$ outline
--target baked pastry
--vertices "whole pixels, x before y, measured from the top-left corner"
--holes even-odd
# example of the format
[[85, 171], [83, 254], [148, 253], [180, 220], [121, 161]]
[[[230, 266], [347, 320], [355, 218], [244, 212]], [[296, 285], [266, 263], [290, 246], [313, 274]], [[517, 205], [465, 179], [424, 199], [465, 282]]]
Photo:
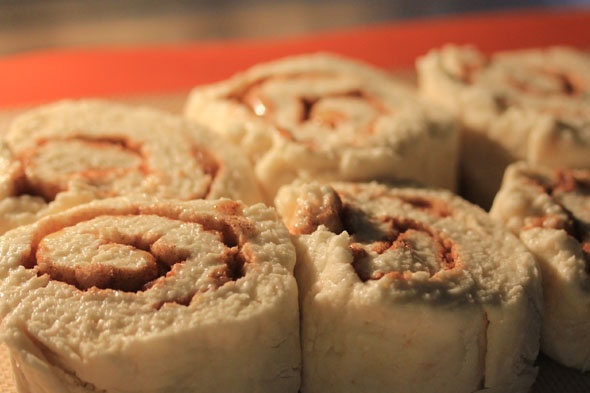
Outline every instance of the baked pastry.
[[248, 206], [229, 200], [164, 201], [120, 197], [90, 202], [12, 230], [0, 237], [0, 335], [10, 352], [19, 392], [65, 393], [78, 392], [298, 392], [300, 377], [299, 320], [296, 283], [292, 273], [295, 261], [295, 252], [287, 231], [272, 209], [262, 204]]
[[0, 145], [0, 233], [19, 225], [29, 223], [44, 215], [94, 199], [122, 195], [136, 195], [145, 194], [163, 198], [175, 198], [183, 200], [204, 198], [215, 199], [221, 197], [243, 200], [247, 203], [259, 202], [262, 198], [251, 167], [246, 157], [217, 135], [187, 122], [179, 116], [142, 107], [134, 107], [97, 100], [63, 101], [35, 109], [19, 117], [11, 124], [4, 143]]
[[493, 222], [482, 210], [447, 191], [406, 187], [395, 188], [375, 183], [338, 183], [323, 185], [313, 184], [292, 184], [281, 188], [276, 199], [277, 209], [294, 237], [298, 258], [295, 270], [299, 287], [302, 322], [302, 392], [435, 392], [470, 393], [483, 389], [487, 392], [527, 392], [536, 377], [535, 361], [539, 346], [541, 288], [536, 264], [533, 257], [513, 234]]
[[544, 295], [544, 313], [542, 333], [542, 350], [551, 357], [564, 365], [590, 371], [590, 169], [551, 169], [520, 162], [509, 166], [490, 213], [496, 219], [516, 233], [537, 258], [542, 271]]
[[448, 45], [431, 52], [418, 60], [418, 83], [423, 94], [456, 114], [463, 126], [460, 171], [461, 192], [469, 199], [488, 209], [500, 185], [505, 168], [509, 163], [520, 160], [552, 167], [590, 167], [590, 71], [590, 54], [573, 48], [561, 47], [500, 52], [487, 56], [473, 47]]
[[185, 108], [186, 117], [213, 129], [243, 149], [254, 163], [256, 176], [271, 203], [278, 188], [295, 180], [393, 180], [406, 179], [451, 189], [455, 187], [457, 164], [458, 135], [455, 123], [445, 111], [423, 102], [415, 92], [382, 71], [350, 59], [328, 54], [310, 54], [290, 57], [255, 66], [227, 80], [215, 84], [195, 87], [189, 96]]

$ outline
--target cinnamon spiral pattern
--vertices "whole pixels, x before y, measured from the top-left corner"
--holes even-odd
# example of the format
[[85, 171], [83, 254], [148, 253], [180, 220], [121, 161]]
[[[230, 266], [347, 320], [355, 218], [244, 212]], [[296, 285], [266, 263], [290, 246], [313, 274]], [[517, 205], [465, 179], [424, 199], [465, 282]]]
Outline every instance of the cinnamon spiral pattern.
[[486, 208], [490, 206], [494, 196], [499, 187], [505, 167], [512, 162], [520, 160], [551, 167], [569, 167], [590, 168], [590, 77], [587, 71], [590, 67], [590, 54], [572, 48], [557, 47], [497, 53], [487, 57], [474, 48], [448, 45], [424, 56], [418, 63], [419, 84], [422, 92], [459, 116], [464, 127], [463, 139], [462, 170], [466, 195]]
[[311, 180], [385, 180], [404, 179], [454, 189], [456, 177], [457, 130], [453, 121], [444, 111], [424, 103], [414, 92], [385, 73], [368, 65], [334, 55], [316, 54], [291, 57], [256, 66], [217, 84], [196, 87], [190, 95], [185, 108], [185, 116], [210, 127], [244, 149], [255, 164], [255, 173], [271, 202], [279, 187], [296, 179]]
[[282, 187], [276, 198], [277, 209], [294, 237], [298, 258], [296, 268], [302, 314], [302, 345], [303, 355], [302, 392], [324, 392], [329, 390], [341, 392], [474, 392], [480, 389], [494, 389], [505, 392], [526, 392], [536, 378], [533, 363], [537, 355], [540, 324], [540, 282], [534, 258], [512, 234], [492, 222], [482, 210], [446, 191], [403, 187], [395, 188], [375, 183], [335, 183], [329, 186], [310, 183]]
[[208, 130], [189, 124], [180, 118], [148, 108], [135, 108], [102, 101], [84, 100], [61, 102], [36, 109], [15, 120], [8, 132], [5, 143], [0, 147], [0, 198], [1, 232], [33, 221], [46, 214], [94, 199], [124, 195], [149, 195], [183, 200], [226, 197], [252, 203], [260, 201], [261, 195], [246, 157]]
[[260, 204], [247, 207], [241, 203], [225, 199], [214, 201], [132, 200], [120, 197], [95, 201], [41, 219], [30, 225], [19, 227], [0, 238], [0, 313], [3, 335], [14, 362], [20, 391], [51, 392], [153, 392], [172, 391], [195, 392], [234, 391], [297, 392], [299, 384], [299, 349], [297, 287], [292, 273], [296, 255], [287, 231], [270, 208]]
[[544, 295], [544, 307], [542, 337], [542, 350], [562, 364], [584, 370], [590, 369], [590, 169], [552, 169], [520, 162], [508, 167], [503, 183], [490, 212], [493, 217], [511, 229], [536, 256], [542, 271]]

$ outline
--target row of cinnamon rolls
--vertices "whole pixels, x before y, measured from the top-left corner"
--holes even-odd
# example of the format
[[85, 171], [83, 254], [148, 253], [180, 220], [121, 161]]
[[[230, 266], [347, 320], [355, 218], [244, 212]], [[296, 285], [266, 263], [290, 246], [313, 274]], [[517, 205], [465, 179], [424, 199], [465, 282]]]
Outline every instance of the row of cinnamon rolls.
[[[10, 351], [18, 392], [156, 392], [160, 391], [365, 392], [471, 392], [487, 389], [505, 392], [525, 392], [534, 384], [541, 336], [544, 351], [562, 363], [583, 369], [590, 367], [590, 332], [588, 203], [589, 175], [583, 170], [541, 168], [532, 160], [511, 165], [489, 215], [463, 184], [469, 153], [481, 169], [509, 165], [489, 150], [472, 153], [471, 134], [503, 131], [513, 142], [511, 129], [492, 125], [489, 112], [478, 130], [465, 119], [482, 111], [466, 108], [487, 90], [516, 85], [512, 73], [538, 64], [527, 59], [504, 67], [502, 56], [487, 58], [471, 49], [449, 47], [423, 57], [418, 70], [424, 94], [365, 63], [328, 54], [303, 55], [256, 66], [217, 84], [196, 87], [188, 97], [184, 116], [96, 100], [64, 101], [32, 110], [14, 121], [3, 141], [0, 160], [0, 216], [0, 332]], [[589, 91], [568, 71], [558, 78], [551, 68], [545, 82], [517, 80], [519, 95], [489, 93], [497, 116], [509, 116], [502, 124], [520, 124], [535, 110], [544, 126], [554, 114], [574, 115], [579, 122], [553, 121], [564, 133], [550, 134], [546, 147], [531, 128], [526, 135], [536, 141], [520, 140], [513, 145], [538, 149], [575, 144], [575, 157], [583, 157]], [[577, 107], [568, 103], [561, 112], [520, 97], [546, 87], [552, 92], [554, 81]], [[510, 59], [548, 56], [540, 51], [504, 55]], [[526, 160], [513, 151], [507, 161]], [[447, 83], [457, 90], [441, 91]], [[443, 107], [460, 101], [456, 109]], [[571, 56], [586, 56], [563, 49]]]

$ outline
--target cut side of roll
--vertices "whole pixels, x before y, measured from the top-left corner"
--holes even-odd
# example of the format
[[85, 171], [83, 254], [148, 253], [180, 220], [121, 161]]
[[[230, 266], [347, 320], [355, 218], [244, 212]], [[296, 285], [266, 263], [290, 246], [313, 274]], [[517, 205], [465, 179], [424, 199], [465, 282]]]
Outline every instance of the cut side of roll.
[[286, 229], [272, 209], [262, 204], [248, 206], [229, 200], [161, 201], [119, 197], [91, 202], [41, 219], [32, 224], [16, 228], [0, 237], [0, 332], [11, 356], [19, 392], [53, 393], [82, 392], [298, 392], [300, 377], [299, 320], [296, 283], [293, 274], [295, 251]]
[[470, 393], [483, 389], [493, 392], [527, 392], [536, 377], [535, 361], [539, 347], [541, 294], [538, 271], [533, 257], [513, 234], [493, 222], [481, 209], [446, 191], [405, 187], [395, 188], [375, 183], [335, 183], [326, 186], [313, 183], [284, 186], [277, 195], [276, 206], [294, 238], [298, 256], [295, 270], [300, 292], [303, 361], [302, 392], [435, 392]]
[[460, 182], [466, 197], [488, 209], [500, 185], [505, 168], [509, 163], [520, 160], [552, 167], [567, 167], [590, 168], [590, 53], [566, 47], [557, 47], [499, 52], [488, 57], [473, 47], [448, 45], [429, 53], [418, 61], [418, 79], [421, 92], [426, 96], [449, 109], [458, 116], [463, 126]]
[[520, 162], [508, 167], [503, 183], [490, 212], [492, 216], [516, 233], [537, 258], [541, 267], [544, 293], [544, 313], [542, 335], [542, 350], [551, 357], [567, 366], [590, 371], [590, 170], [578, 169], [552, 169]]
[[426, 104], [410, 89], [384, 72], [366, 64], [331, 54], [310, 54], [290, 57], [255, 66], [227, 80], [211, 85], [196, 87], [191, 93], [185, 106], [185, 114], [189, 119], [208, 126], [245, 150], [254, 164], [256, 175], [271, 202], [279, 187], [297, 179], [310, 180], [392, 180], [407, 179], [451, 189], [455, 188], [458, 135], [454, 122], [445, 111]]
[[124, 195], [149, 195], [162, 198], [191, 199], [213, 199], [224, 197], [252, 203], [261, 201], [261, 195], [248, 159], [239, 151], [214, 133], [190, 123], [178, 116], [148, 108], [134, 107], [98, 100], [61, 101], [35, 109], [17, 118], [11, 125], [0, 149], [0, 232], [31, 222], [43, 215], [94, 199]]

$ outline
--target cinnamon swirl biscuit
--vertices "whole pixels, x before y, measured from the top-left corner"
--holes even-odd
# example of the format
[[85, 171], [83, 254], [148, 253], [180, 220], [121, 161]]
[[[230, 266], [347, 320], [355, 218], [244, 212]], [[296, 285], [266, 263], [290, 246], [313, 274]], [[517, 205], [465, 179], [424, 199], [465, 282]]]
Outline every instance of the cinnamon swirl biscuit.
[[278, 219], [274, 210], [262, 204], [248, 206], [230, 199], [185, 201], [119, 198], [94, 201], [41, 219], [32, 224], [19, 227], [0, 236], [0, 299], [1, 336], [10, 351], [19, 392], [264, 392], [298, 392], [300, 361], [297, 288], [292, 272], [295, 261], [295, 251], [286, 229]]
[[510, 232], [497, 225], [479, 208], [446, 191], [412, 188], [394, 188], [374, 183], [336, 183], [331, 185], [299, 184], [282, 187], [277, 196], [276, 207], [294, 238], [298, 254], [296, 273], [300, 290], [303, 359], [302, 392], [434, 392], [471, 393], [481, 389], [502, 392], [526, 392], [531, 386], [537, 373], [533, 365], [538, 352], [540, 321], [540, 282], [534, 258]]
[[490, 213], [494, 217], [516, 233], [537, 258], [542, 271], [544, 295], [544, 313], [542, 333], [542, 350], [550, 356], [565, 365], [584, 370], [590, 370], [590, 169], [552, 169], [520, 162], [509, 166]]
[[94, 100], [60, 102], [33, 110], [16, 119], [8, 131], [5, 144], [0, 146], [0, 232], [4, 232], [12, 227], [31, 222], [46, 214], [97, 198], [145, 194], [163, 198], [174, 198], [183, 200], [226, 197], [251, 203], [261, 201], [261, 196], [252, 169], [246, 157], [215, 134], [187, 122], [178, 116], [142, 107], [134, 107]]
[[245, 150], [255, 166], [255, 172], [270, 202], [279, 188], [295, 179], [312, 180], [375, 180], [408, 179], [451, 189], [455, 187], [458, 136], [454, 122], [446, 112], [422, 102], [415, 92], [395, 81], [387, 74], [368, 65], [333, 55], [315, 54], [291, 57], [256, 66], [218, 84], [196, 87], [190, 95], [184, 111], [188, 118], [211, 127]]
[[445, 106], [459, 117], [463, 127], [460, 181], [462, 190], [467, 198], [488, 209], [499, 187], [505, 167], [510, 163], [519, 160], [554, 167], [590, 167], [590, 71], [590, 54], [579, 50], [563, 47], [501, 52], [486, 56], [474, 48], [449, 45], [425, 55], [418, 62], [418, 78], [421, 91], [428, 97]]

